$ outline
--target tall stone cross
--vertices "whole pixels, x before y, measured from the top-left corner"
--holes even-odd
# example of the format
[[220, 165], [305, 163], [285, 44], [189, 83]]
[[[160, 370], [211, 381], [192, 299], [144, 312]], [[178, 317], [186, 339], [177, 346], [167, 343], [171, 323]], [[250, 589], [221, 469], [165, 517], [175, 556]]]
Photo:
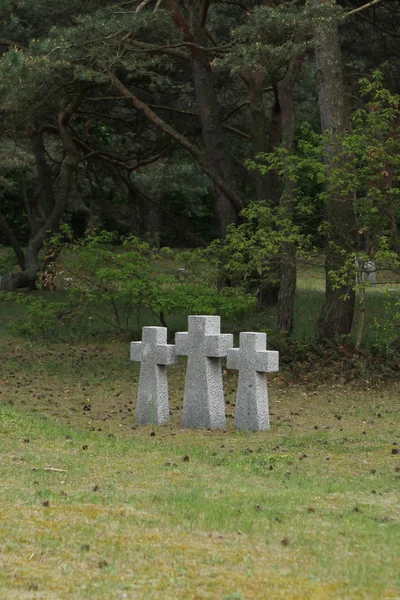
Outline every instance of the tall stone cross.
[[220, 334], [220, 316], [188, 316], [188, 332], [181, 332], [176, 334], [175, 342], [177, 355], [188, 355], [188, 360], [184, 394], [183, 415], [183, 428], [196, 428], [203, 427], [213, 429], [224, 429], [226, 426], [225, 407], [223, 389], [221, 358], [226, 356], [229, 348], [233, 346], [233, 334]]
[[130, 360], [141, 362], [136, 409], [136, 423], [141, 425], [152, 424], [161, 424], [169, 421], [168, 387], [166, 365], [176, 363], [175, 346], [167, 344], [167, 328], [163, 327], [147, 326], [142, 329], [142, 342], [131, 342], [130, 349]]
[[242, 332], [240, 336], [240, 347], [228, 350], [227, 368], [239, 370], [239, 376], [235, 414], [235, 429], [244, 430], [261, 431], [270, 429], [267, 382], [266, 373], [279, 371], [279, 353], [275, 351], [266, 351], [266, 344], [267, 339], [265, 333]]

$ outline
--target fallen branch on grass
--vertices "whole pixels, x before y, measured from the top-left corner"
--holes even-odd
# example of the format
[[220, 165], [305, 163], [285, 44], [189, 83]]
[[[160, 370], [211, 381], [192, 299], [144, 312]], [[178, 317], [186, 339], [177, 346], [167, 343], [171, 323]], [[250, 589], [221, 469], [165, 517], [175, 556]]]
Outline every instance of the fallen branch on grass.
[[36, 471], [40, 470], [54, 472], [65, 472], [65, 470], [63, 469], [55, 468], [51, 467], [39, 468], [34, 467], [33, 466], [32, 471]]

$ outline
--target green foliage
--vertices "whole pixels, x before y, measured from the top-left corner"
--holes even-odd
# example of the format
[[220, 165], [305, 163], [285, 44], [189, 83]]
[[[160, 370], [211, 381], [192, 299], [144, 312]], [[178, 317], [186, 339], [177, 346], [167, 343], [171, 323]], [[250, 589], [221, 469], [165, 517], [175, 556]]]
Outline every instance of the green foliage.
[[[124, 69], [132, 77], [149, 77], [155, 85], [169, 81], [169, 75], [155, 68], [164, 61], [162, 57], [146, 52], [132, 44], [132, 40], [140, 40], [144, 34], [151, 35], [151, 39], [154, 43], [161, 44], [180, 40], [168, 14], [162, 10], [154, 12], [142, 11], [119, 10], [117, 5], [103, 6], [104, 2], [92, 2], [85, 8], [75, 5], [74, 26], [69, 23], [68, 14], [64, 11], [60, 20], [53, 14], [53, 25], [40, 36], [30, 38], [27, 48], [21, 49], [15, 45], [11, 46], [0, 62], [0, 91], [3, 97], [3, 106], [14, 111], [19, 110], [29, 111], [32, 116], [44, 118], [49, 108], [63, 103], [70, 94], [72, 80], [76, 89], [83, 84], [90, 82], [103, 85], [109, 81], [111, 73], [119, 69]], [[43, 99], [40, 89], [47, 89], [47, 95]]]
[[209, 180], [199, 168], [195, 162], [187, 158], [186, 154], [176, 149], [170, 160], [161, 160], [156, 163], [137, 170], [132, 177], [135, 186], [148, 197], [157, 199], [161, 197], [160, 236], [161, 245], [170, 245], [174, 247], [193, 247], [209, 242], [215, 237], [215, 213], [209, 187]]
[[6, 193], [15, 192], [20, 187], [21, 181], [21, 177], [28, 177], [32, 176], [34, 165], [32, 153], [28, 151], [28, 147], [21, 147], [15, 144], [15, 142], [8, 140], [3, 140], [0, 145], [0, 195], [2, 196]]
[[5, 274], [6, 273], [11, 272], [14, 270], [16, 263], [16, 259], [15, 254], [11, 250], [7, 250], [7, 251], [1, 253], [0, 256], [0, 276]]
[[276, 6], [256, 6], [253, 10], [244, 24], [234, 29], [233, 34], [234, 46], [225, 59], [218, 60], [218, 64], [224, 64], [230, 67], [233, 73], [238, 73], [242, 72], [257, 73], [263, 72], [265, 76], [277, 80], [281, 78], [292, 57], [296, 52], [305, 51], [308, 43], [295, 42], [295, 33], [306, 32], [309, 26], [306, 17], [306, 12], [291, 6], [283, 4]]
[[11, 227], [20, 240], [26, 240], [27, 236], [27, 221], [24, 209], [24, 194], [30, 193], [29, 185], [32, 180], [34, 169], [34, 163], [33, 156], [26, 144], [20, 145], [11, 140], [3, 139], [0, 144], [0, 191], [1, 205], [0, 209], [3, 217], [7, 217], [7, 222]]
[[261, 287], [265, 284], [275, 282], [277, 275], [276, 266], [277, 262], [285, 253], [285, 249], [288, 244], [293, 244], [301, 256], [311, 250], [311, 240], [309, 236], [302, 233], [300, 227], [295, 225], [282, 208], [272, 208], [264, 202], [254, 202], [241, 212], [242, 223], [237, 226], [230, 226], [226, 236], [223, 240], [217, 240], [210, 245], [209, 252], [218, 258], [219, 270], [221, 279], [230, 281], [234, 285], [247, 289], [249, 285], [253, 283]]
[[[366, 261], [373, 259], [383, 268], [398, 271], [400, 260], [396, 249], [397, 239], [397, 224], [400, 220], [400, 96], [392, 94], [382, 86], [382, 75], [378, 72], [369, 80], [361, 80], [361, 93], [368, 101], [365, 108], [355, 111], [352, 117], [352, 129], [334, 142], [328, 133], [320, 135], [312, 132], [308, 126], [302, 127], [302, 135], [295, 153], [290, 153], [279, 147], [274, 153], [258, 156], [255, 161], [249, 161], [249, 167], [257, 170], [264, 174], [274, 169], [293, 184], [295, 193], [294, 215], [306, 219], [321, 212], [321, 207], [326, 204], [330, 196], [334, 195], [346, 201], [352, 195], [357, 219], [358, 239], [356, 251], [350, 246], [338, 247], [330, 240], [330, 250], [341, 253], [346, 257], [345, 264], [339, 271], [330, 274], [336, 288], [348, 285], [356, 287], [356, 257], [361, 268]], [[329, 238], [331, 225], [323, 218], [313, 239], [315, 245], [319, 245], [320, 235]], [[329, 149], [335, 149], [328, 168], [324, 160], [324, 155]], [[313, 196], [304, 193], [304, 182], [308, 182], [308, 188], [317, 193]]]
[[[111, 245], [115, 240], [114, 236], [105, 231], [78, 244], [67, 245], [68, 255], [58, 276], [67, 282], [70, 302], [84, 310], [94, 318], [110, 325], [119, 332], [129, 332], [132, 328], [132, 318], [136, 319], [136, 329], [140, 329], [140, 317], [150, 311], [164, 326], [168, 317], [179, 313], [194, 313], [219, 314], [223, 316], [234, 316], [254, 305], [254, 300], [239, 289], [218, 289], [216, 271], [201, 251], [178, 253], [175, 257], [176, 268], [166, 270], [162, 268], [166, 258], [171, 258], [171, 251], [167, 249], [155, 250], [148, 244], [132, 236], [125, 239], [120, 247], [116, 248]], [[183, 263], [185, 267], [177, 268]]]
[[63, 332], [61, 328], [69, 328], [77, 319], [78, 315], [74, 314], [73, 307], [66, 302], [62, 302], [50, 301], [46, 298], [26, 295], [19, 293], [0, 294], [0, 301], [5, 302], [12, 302], [16, 304], [23, 305], [24, 309], [23, 318], [8, 322], [8, 328], [12, 334], [32, 338], [63, 339]]
[[381, 316], [374, 319], [373, 327], [374, 339], [373, 343], [375, 348], [380, 352], [387, 354], [394, 353], [399, 353], [400, 349], [400, 295], [389, 291], [387, 291], [382, 301]]
[[[166, 327], [168, 320], [179, 315], [196, 314], [217, 314], [227, 319], [237, 317], [255, 306], [255, 298], [239, 288], [227, 288], [219, 289], [216, 265], [204, 251], [190, 251], [174, 254], [167, 248], [158, 251], [132, 235], [115, 247], [116, 236], [105, 231], [74, 244], [70, 240], [70, 234], [64, 226], [61, 234], [53, 237], [50, 243], [53, 248], [63, 244], [63, 264], [58, 266], [53, 283], [59, 289], [64, 288], [64, 299], [58, 302], [49, 293], [39, 296], [16, 293], [0, 295], [0, 301], [16, 303], [24, 308], [20, 318], [9, 320], [8, 329], [15, 334], [30, 337], [54, 338], [64, 340], [113, 331], [117, 333], [140, 335], [142, 324], [158, 321]], [[10, 270], [9, 264], [12, 254], [4, 257], [4, 271]]]

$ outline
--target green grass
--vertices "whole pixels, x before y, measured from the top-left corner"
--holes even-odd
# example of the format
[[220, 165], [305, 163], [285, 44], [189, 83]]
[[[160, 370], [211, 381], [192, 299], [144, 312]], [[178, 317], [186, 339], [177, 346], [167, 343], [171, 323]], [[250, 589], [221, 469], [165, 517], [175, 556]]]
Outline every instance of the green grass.
[[[309, 341], [314, 339], [317, 319], [322, 307], [325, 295], [321, 289], [310, 287], [310, 280], [300, 280], [295, 301], [295, 319], [294, 340]], [[366, 324], [363, 339], [363, 346], [369, 347], [376, 342], [376, 336], [380, 335], [381, 341], [384, 333], [378, 333], [374, 325], [375, 321], [385, 323], [390, 332], [395, 312], [395, 306], [388, 310], [383, 306], [387, 298], [384, 288], [368, 288], [366, 298]], [[81, 313], [82, 320], [72, 327], [56, 323], [53, 329], [53, 336], [60, 341], [79, 341], [112, 335], [116, 333], [115, 329], [107, 324], [102, 318], [92, 318], [91, 314]], [[222, 323], [223, 331], [237, 333], [244, 329], [257, 331], [262, 330], [274, 331], [276, 324], [276, 307], [271, 307], [267, 309], [252, 311], [235, 319], [224, 319]], [[0, 325], [0, 335], [7, 335], [13, 322], [25, 323], [24, 307], [11, 302], [1, 302]], [[149, 311], [142, 310], [139, 318], [132, 314], [129, 329], [131, 338], [140, 339], [141, 329], [144, 325], [161, 325], [157, 317]], [[171, 339], [176, 331], [186, 330], [188, 314], [180, 312], [167, 317], [169, 332]], [[66, 292], [51, 293], [38, 291], [33, 294], [37, 297], [43, 297], [50, 302], [64, 302], [67, 298]], [[357, 295], [352, 337], [355, 341], [359, 318]], [[106, 316], [110, 318], [111, 312]]]
[[0, 498], [0, 598], [58, 599], [68, 598], [203, 599], [393, 599], [400, 598], [400, 582], [398, 569], [400, 454], [391, 453], [399, 448], [400, 385], [389, 388], [357, 391], [339, 383], [319, 381], [307, 387], [298, 385], [288, 387], [281, 372], [270, 383], [271, 432], [261, 434], [235, 433], [232, 426], [237, 378], [231, 372], [225, 373], [228, 432], [181, 430], [184, 360], [170, 368], [171, 425], [154, 428], [133, 426], [138, 366], [128, 362], [128, 345], [118, 341], [81, 345], [31, 343], [3, 337], [0, 360], [0, 447], [1, 475]]
[[[315, 257], [313, 266], [298, 264], [297, 287], [295, 303], [295, 318], [294, 339], [307, 342], [314, 341], [317, 321], [324, 301], [325, 281], [325, 271], [320, 257]], [[367, 287], [365, 313], [366, 319], [362, 345], [367, 348], [375, 344], [380, 335], [381, 348], [385, 346], [385, 336], [392, 341], [392, 324], [396, 310], [393, 304], [391, 308], [385, 308], [388, 290], [392, 292], [392, 298], [398, 299], [400, 292], [400, 277], [391, 272], [378, 272], [378, 286]], [[89, 309], [77, 308], [81, 318], [71, 323], [60, 321], [55, 323], [51, 333], [56, 340], [72, 342], [91, 339], [97, 336], [107, 336], [117, 333], [117, 329], [111, 325], [114, 320], [111, 302], [108, 306], [97, 307], [92, 305]], [[230, 319], [223, 319], [222, 325], [223, 331], [237, 334], [244, 329], [274, 331], [276, 324], [276, 306], [261, 310], [257, 309]], [[57, 280], [57, 291], [51, 293], [39, 290], [33, 293], [33, 297], [44, 298], [50, 302], [66, 302], [68, 293], [65, 288], [65, 275], [70, 275], [67, 266], [70, 255], [69, 250], [64, 250], [60, 266], [61, 272]], [[147, 325], [161, 325], [157, 315], [146, 309], [141, 309], [138, 313], [133, 310], [127, 321], [126, 330], [131, 339], [140, 339], [142, 326]], [[11, 302], [1, 302], [0, 325], [0, 335], [7, 333], [13, 321], [25, 321], [24, 307]], [[166, 316], [169, 334], [172, 341], [173, 333], [186, 329], [188, 313], [179, 311]], [[157, 261], [157, 272], [175, 274], [178, 264], [170, 258], [164, 258]], [[356, 340], [359, 320], [359, 298], [357, 294], [352, 333], [352, 340]], [[376, 321], [383, 323], [386, 328], [378, 333], [375, 325]], [[121, 311], [121, 320], [125, 325], [126, 313]], [[115, 247], [115, 251], [119, 252], [121, 248]], [[207, 270], [207, 265], [200, 267]]]

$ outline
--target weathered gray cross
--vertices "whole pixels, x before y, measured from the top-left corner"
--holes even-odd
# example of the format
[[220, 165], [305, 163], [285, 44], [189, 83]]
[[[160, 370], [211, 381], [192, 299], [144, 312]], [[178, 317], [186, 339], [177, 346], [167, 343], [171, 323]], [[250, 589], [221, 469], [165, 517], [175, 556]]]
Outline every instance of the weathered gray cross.
[[142, 425], [167, 423], [169, 419], [168, 384], [167, 378], [166, 365], [176, 363], [175, 346], [167, 344], [167, 327], [143, 327], [142, 334], [142, 342], [131, 342], [130, 349], [130, 357], [132, 361], [141, 362], [136, 409], [136, 423]]
[[176, 355], [188, 355], [188, 360], [184, 394], [183, 415], [183, 428], [194, 428], [203, 427], [213, 429], [224, 429], [226, 425], [225, 407], [223, 389], [221, 358], [226, 356], [229, 348], [233, 346], [233, 334], [220, 334], [220, 316], [188, 316], [188, 332], [180, 332], [175, 335]]
[[266, 351], [267, 338], [265, 333], [241, 332], [239, 348], [233, 348], [228, 351], [227, 368], [239, 370], [239, 376], [235, 414], [235, 428], [241, 430], [248, 430], [257, 431], [269, 429], [269, 417], [268, 394], [266, 373], [279, 371], [279, 353], [275, 351]]

